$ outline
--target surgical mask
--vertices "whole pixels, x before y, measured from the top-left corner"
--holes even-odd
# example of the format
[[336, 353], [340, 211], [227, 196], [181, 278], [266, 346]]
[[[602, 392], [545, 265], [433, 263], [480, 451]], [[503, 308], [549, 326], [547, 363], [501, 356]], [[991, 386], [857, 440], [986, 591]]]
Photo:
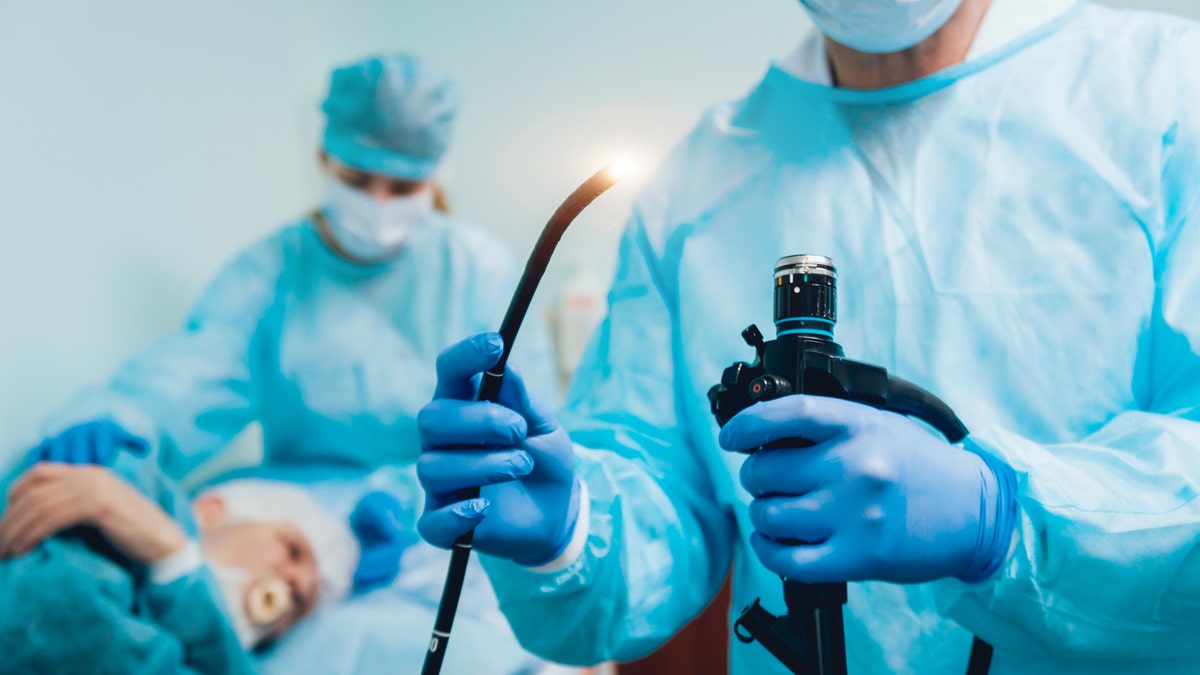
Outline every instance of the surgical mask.
[[961, 4], [962, 0], [799, 0], [822, 34], [853, 49], [869, 53], [889, 53], [907, 49], [923, 41], [947, 23]]
[[326, 175], [323, 208], [332, 238], [342, 250], [357, 260], [365, 263], [382, 261], [398, 252], [415, 226], [431, 214], [434, 208], [433, 189], [425, 188], [412, 195], [378, 200], [361, 191], [350, 187], [334, 177]]
[[230, 621], [241, 645], [246, 649], [252, 649], [272, 634], [272, 630], [293, 607], [290, 585], [278, 577], [255, 578], [248, 572], [238, 567], [216, 563], [209, 561], [209, 566], [220, 587]]

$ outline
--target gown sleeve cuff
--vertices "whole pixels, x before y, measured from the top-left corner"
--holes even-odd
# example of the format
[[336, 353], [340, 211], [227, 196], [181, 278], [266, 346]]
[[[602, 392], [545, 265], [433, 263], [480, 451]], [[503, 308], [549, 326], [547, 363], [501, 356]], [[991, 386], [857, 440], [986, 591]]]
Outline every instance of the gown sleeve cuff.
[[584, 551], [590, 528], [590, 501], [586, 481], [577, 479], [580, 486], [579, 501], [579, 506], [571, 537], [565, 549], [554, 559], [544, 564], [527, 568], [532, 572], [542, 574], [554, 574], [566, 569], [575, 563]]

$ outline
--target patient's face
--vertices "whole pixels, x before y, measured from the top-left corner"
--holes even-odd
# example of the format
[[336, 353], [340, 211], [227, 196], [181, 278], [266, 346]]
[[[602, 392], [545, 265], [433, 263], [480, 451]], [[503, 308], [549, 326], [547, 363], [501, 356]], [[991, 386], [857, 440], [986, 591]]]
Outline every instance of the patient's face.
[[205, 555], [212, 564], [238, 568], [247, 573], [252, 581], [268, 577], [276, 577], [286, 582], [291, 592], [292, 607], [271, 627], [268, 638], [278, 637], [311, 611], [316, 602], [319, 579], [316, 558], [307, 540], [297, 528], [288, 524], [253, 522], [241, 522], [228, 525], [219, 523], [203, 528], [203, 547]]

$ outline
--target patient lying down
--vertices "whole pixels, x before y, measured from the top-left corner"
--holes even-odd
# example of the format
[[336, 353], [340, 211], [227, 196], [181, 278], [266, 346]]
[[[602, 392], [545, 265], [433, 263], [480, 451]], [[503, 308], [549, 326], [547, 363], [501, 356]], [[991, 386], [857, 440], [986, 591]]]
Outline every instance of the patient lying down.
[[14, 477], [0, 524], [0, 653], [11, 672], [248, 673], [255, 669], [247, 652], [279, 637], [320, 604], [346, 595], [358, 558], [358, 545], [348, 526], [327, 514], [300, 488], [284, 483], [255, 480], [232, 481], [204, 491], [190, 504], [151, 462], [124, 456], [111, 468], [42, 462]]

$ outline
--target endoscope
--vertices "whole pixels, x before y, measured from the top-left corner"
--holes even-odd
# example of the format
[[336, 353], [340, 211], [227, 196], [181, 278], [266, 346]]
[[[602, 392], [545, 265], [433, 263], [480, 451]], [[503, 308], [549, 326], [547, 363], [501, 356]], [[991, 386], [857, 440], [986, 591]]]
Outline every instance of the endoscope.
[[[497, 363], [483, 375], [476, 397], [477, 401], [495, 402], [498, 397], [508, 359], [520, 328], [551, 257], [562, 235], [583, 209], [622, 178], [626, 168], [619, 162], [615, 162], [598, 171], [573, 191], [555, 211], [543, 229], [530, 255], [499, 329], [503, 342], [503, 351]], [[421, 675], [434, 675], [440, 673], [462, 589], [473, 540], [473, 530], [458, 538], [453, 545], [447, 576], [435, 619], [435, 623]], [[459, 497], [463, 500], [477, 498], [480, 493], [479, 487], [460, 491]]]
[[[767, 342], [755, 324], [742, 331], [743, 339], [757, 352], [754, 362], [737, 362], [725, 369], [720, 382], [708, 391], [712, 413], [722, 427], [739, 412], [756, 403], [798, 393], [839, 398], [914, 417], [926, 422], [954, 444], [966, 437], [968, 431], [948, 405], [926, 390], [888, 373], [884, 368], [847, 359], [842, 348], [833, 340], [837, 317], [837, 271], [831, 258], [819, 255], [796, 255], [779, 258], [774, 269], [774, 320], [777, 338]], [[734, 625], [735, 636], [744, 643], [759, 642], [792, 672], [825, 675], [847, 675], [842, 606], [848, 601], [846, 583], [807, 584], [783, 578], [786, 613], [780, 617], [768, 612], [757, 599], [743, 611]], [[984, 675], [990, 666], [992, 646], [975, 637], [968, 665], [968, 675]], [[776, 441], [763, 448], [802, 448], [812, 445], [808, 440], [795, 438]]]

